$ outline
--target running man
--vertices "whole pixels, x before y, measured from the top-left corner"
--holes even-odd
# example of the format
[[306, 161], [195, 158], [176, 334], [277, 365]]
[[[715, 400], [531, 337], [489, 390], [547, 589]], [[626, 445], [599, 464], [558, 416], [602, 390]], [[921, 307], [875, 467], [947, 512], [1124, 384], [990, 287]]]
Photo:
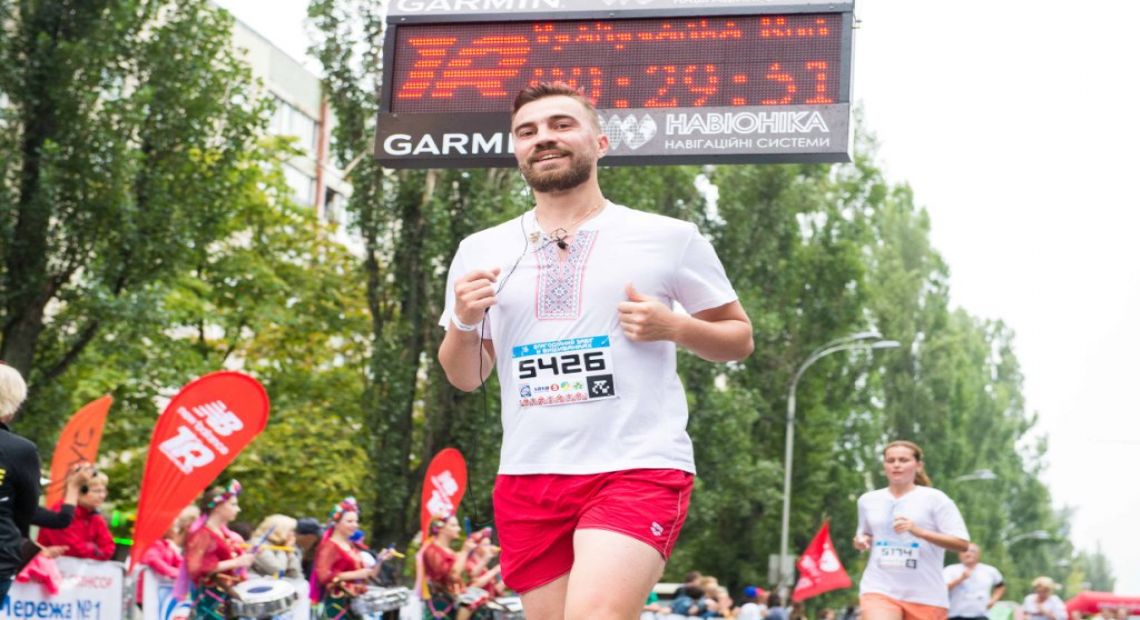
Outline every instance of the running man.
[[[476, 390], [496, 367], [501, 383], [503, 442], [494, 499], [504, 581], [521, 595], [528, 619], [636, 619], [654, 583], [660, 578], [686, 515], [695, 471], [685, 395], [675, 368], [677, 345], [713, 362], [741, 360], [753, 351], [752, 327], [713, 249], [693, 224], [616, 205], [606, 199], [598, 183], [597, 164], [609, 147], [592, 104], [574, 88], [556, 83], [533, 85], [515, 99], [511, 127], [519, 169], [535, 194], [535, 208], [519, 217], [470, 236], [461, 243], [450, 267], [446, 306], [440, 322], [447, 330], [438, 355], [450, 383], [466, 391]], [[673, 312], [674, 301], [688, 313]]]
[[1001, 599], [1005, 591], [1004, 578], [997, 568], [980, 562], [981, 552], [979, 546], [971, 542], [967, 550], [958, 554], [960, 563], [947, 566], [942, 570], [949, 592], [949, 619], [980, 620], [988, 617], [988, 610]]

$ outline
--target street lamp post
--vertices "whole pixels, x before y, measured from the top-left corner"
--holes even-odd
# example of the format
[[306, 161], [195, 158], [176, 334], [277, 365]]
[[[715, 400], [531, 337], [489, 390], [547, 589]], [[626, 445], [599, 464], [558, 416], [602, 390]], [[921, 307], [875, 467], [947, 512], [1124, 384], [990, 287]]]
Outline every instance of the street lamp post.
[[1010, 546], [1023, 540], [1038, 540], [1042, 541], [1047, 540], [1053, 540], [1053, 535], [1049, 532], [1041, 529], [1027, 532], [1013, 536], [1005, 545]]
[[878, 332], [860, 332], [830, 342], [812, 352], [796, 371], [790, 383], [787, 404], [785, 455], [785, 467], [780, 552], [778, 572], [779, 576], [778, 587], [781, 593], [786, 595], [786, 590], [790, 584], [790, 572], [787, 568], [789, 553], [789, 526], [795, 414], [795, 393], [798, 382], [806, 370], [822, 357], [838, 352], [859, 349], [883, 349], [900, 347], [900, 343], [893, 340], [884, 340]]
[[954, 482], [975, 481], [985, 481], [996, 480], [998, 477], [991, 469], [979, 469], [971, 473], [959, 476], [953, 479]]

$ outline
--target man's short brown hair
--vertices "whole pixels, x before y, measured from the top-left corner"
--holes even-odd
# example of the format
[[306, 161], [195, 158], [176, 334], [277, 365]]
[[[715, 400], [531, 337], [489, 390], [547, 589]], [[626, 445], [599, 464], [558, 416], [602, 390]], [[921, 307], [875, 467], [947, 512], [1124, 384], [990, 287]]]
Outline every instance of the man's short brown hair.
[[558, 96], [565, 96], [576, 100], [587, 110], [595, 128], [600, 132], [601, 128], [596, 109], [592, 100], [585, 95], [580, 88], [576, 88], [567, 83], [559, 81], [552, 82], [535, 82], [520, 91], [514, 100], [512, 109], [511, 120], [513, 126], [513, 120], [520, 108], [527, 104], [547, 97]]

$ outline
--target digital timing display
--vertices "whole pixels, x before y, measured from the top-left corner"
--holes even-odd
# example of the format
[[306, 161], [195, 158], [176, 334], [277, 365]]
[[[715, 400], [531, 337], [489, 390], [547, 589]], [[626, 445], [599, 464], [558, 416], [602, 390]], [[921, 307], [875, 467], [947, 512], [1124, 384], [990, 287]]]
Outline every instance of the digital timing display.
[[563, 81], [582, 89], [602, 109], [628, 109], [778, 106], [847, 103], [846, 93], [841, 92], [841, 66], [843, 51], [843, 16], [839, 13], [597, 20], [409, 24], [398, 27], [391, 77], [389, 107], [392, 113], [504, 112], [520, 89], [539, 81]]
[[516, 166], [514, 138], [509, 128], [513, 101], [521, 90], [536, 83], [564, 82], [592, 99], [608, 146], [600, 165], [636, 165], [850, 161], [854, 0], [389, 0], [374, 155], [381, 165], [392, 168]]

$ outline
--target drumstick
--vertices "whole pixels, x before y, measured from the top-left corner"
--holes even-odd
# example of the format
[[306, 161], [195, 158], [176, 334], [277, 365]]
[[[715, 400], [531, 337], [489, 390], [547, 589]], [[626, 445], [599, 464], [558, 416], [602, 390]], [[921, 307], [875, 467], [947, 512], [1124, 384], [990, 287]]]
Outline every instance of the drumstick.
[[[285, 551], [289, 552], [297, 550], [297, 548], [292, 546], [274, 545], [261, 545], [256, 549], [260, 550], [264, 550]], [[251, 549], [255, 546], [247, 543], [244, 543], [240, 546], [245, 549]]]
[[259, 552], [263, 546], [268, 540], [270, 536], [275, 530], [275, 526], [271, 525], [268, 529], [262, 536], [258, 542], [251, 547], [249, 552], [255, 554]]

